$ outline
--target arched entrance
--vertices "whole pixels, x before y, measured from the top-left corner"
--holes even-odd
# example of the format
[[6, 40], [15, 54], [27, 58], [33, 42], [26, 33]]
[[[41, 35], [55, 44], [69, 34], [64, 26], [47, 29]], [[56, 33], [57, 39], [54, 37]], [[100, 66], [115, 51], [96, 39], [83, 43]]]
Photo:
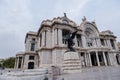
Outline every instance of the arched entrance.
[[116, 57], [117, 62], [120, 66], [120, 54], [117, 54]]
[[28, 65], [28, 69], [34, 69], [34, 62], [29, 62]]

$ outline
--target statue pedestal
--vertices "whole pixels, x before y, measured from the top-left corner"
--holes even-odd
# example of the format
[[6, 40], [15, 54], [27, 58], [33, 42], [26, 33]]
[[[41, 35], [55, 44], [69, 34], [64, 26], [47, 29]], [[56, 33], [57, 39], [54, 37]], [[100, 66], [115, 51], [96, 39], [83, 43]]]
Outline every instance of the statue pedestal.
[[72, 73], [77, 72], [81, 72], [80, 68], [81, 70], [81, 64], [80, 59], [77, 52], [65, 52], [64, 55], [63, 67], [63, 71], [66, 73]]

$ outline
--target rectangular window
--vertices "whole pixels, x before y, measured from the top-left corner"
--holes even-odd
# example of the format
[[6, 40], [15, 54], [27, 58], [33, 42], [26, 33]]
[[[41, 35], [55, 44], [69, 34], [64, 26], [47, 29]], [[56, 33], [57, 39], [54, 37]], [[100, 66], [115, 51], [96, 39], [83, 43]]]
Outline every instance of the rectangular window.
[[93, 45], [91, 44], [93, 43], [89, 42], [87, 43], [88, 47], [91, 47]]
[[41, 48], [42, 40], [42, 34], [40, 34], [40, 46]]
[[76, 35], [77, 41], [78, 46], [82, 47], [82, 44], [81, 35], [78, 34]]
[[62, 42], [63, 44], [67, 44], [67, 38], [70, 32], [69, 30], [63, 29], [62, 32]]
[[102, 47], [103, 46], [105, 46], [104, 39], [100, 39]]
[[32, 38], [32, 41], [35, 41], [35, 38]]
[[29, 56], [29, 60], [34, 60], [34, 56]]
[[110, 42], [113, 49], [115, 49], [114, 40], [110, 39]]
[[35, 43], [31, 43], [31, 51], [34, 51], [35, 49]]

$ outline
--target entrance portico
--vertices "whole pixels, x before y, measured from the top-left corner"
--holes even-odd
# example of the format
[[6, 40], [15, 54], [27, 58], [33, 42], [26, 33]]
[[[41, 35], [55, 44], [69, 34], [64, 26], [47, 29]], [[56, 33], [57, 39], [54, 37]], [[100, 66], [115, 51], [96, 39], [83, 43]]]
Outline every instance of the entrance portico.
[[89, 52], [79, 52], [79, 56], [81, 61], [81, 66], [83, 67], [87, 67], [92, 66], [90, 67], [95, 66], [106, 66], [110, 65], [110, 62], [108, 52], [104, 51], [91, 51]]

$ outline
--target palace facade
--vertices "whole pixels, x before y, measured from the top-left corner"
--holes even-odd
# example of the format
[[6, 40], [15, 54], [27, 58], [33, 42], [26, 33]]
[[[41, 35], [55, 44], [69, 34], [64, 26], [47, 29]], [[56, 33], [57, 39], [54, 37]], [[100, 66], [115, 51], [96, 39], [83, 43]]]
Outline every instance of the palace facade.
[[51, 20], [45, 20], [41, 23], [40, 27], [37, 32], [33, 32], [31, 31], [26, 34], [25, 41], [25, 50], [24, 52], [20, 52], [16, 54], [15, 69], [35, 69], [43, 67], [57, 66], [61, 68], [62, 68], [63, 60], [63, 56], [65, 52], [66, 51], [68, 50], [67, 45], [66, 37], [69, 32], [71, 32], [71, 33], [77, 30], [78, 30], [74, 40], [75, 44], [74, 47], [78, 53], [80, 62], [82, 68], [88, 67], [99, 66], [119, 66], [120, 64], [120, 52], [118, 48], [116, 40], [116, 36], [109, 30], [104, 31], [100, 32], [97, 27], [96, 23], [93, 20], [92, 22], [88, 21], [84, 16], [80, 25], [78, 25], [73, 21], [69, 19], [65, 14], [63, 17], [60, 17], [54, 18]]

